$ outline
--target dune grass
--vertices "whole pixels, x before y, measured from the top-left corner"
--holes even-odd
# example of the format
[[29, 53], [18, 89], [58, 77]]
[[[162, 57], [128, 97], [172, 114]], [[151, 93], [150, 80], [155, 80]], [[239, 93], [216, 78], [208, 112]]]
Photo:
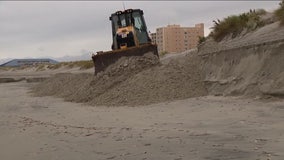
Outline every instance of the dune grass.
[[87, 60], [89, 61], [81, 61], [67, 62], [67, 66], [71, 68], [74, 67], [80, 67], [80, 69], [88, 69], [93, 67], [93, 61], [91, 60]]
[[91, 60], [83, 60], [85, 61], [81, 61], [65, 62], [61, 62], [57, 64], [51, 65], [50, 65], [46, 68], [53, 69], [57, 69], [62, 67], [66, 67], [70, 68], [79, 67], [81, 69], [88, 69], [93, 67], [93, 61]]
[[49, 69], [53, 70], [58, 69], [63, 67], [68, 68], [72, 68], [79, 67], [79, 69], [84, 70], [84, 69], [88, 69], [93, 67], [93, 61], [91, 60], [83, 60], [81, 61], [66, 62], [62, 62], [55, 64], [39, 64], [31, 66], [27, 66], [13, 67], [0, 67], [0, 71], [18, 70], [22, 70], [30, 68], [35, 68], [36, 71], [46, 71], [44, 70]]
[[198, 43], [198, 45], [200, 45], [204, 42], [206, 41], [206, 37], [202, 36], [197, 37], [199, 38]]
[[241, 15], [235, 15], [229, 16], [226, 18], [225, 18], [222, 20], [212, 21], [214, 22], [214, 26], [210, 29], [214, 29], [213, 30], [210, 34], [214, 39], [216, 41], [220, 41], [225, 37], [229, 35], [233, 36], [231, 37], [233, 38], [240, 34], [245, 28], [248, 31], [256, 30], [255, 29], [264, 25], [264, 23], [261, 19], [260, 16], [266, 13], [266, 11], [262, 9], [259, 10], [250, 10], [249, 12], [240, 14]]
[[276, 10], [275, 11], [274, 13], [275, 15], [279, 20], [281, 25], [283, 26], [284, 24], [284, 0], [281, 0], [283, 1], [279, 3], [280, 7]]

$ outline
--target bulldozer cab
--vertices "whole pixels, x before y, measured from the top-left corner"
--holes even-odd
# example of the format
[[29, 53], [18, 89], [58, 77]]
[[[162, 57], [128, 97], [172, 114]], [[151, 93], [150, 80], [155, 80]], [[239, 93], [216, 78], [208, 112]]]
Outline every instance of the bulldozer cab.
[[123, 11], [118, 11], [110, 15], [110, 19], [112, 26], [112, 36], [113, 40], [112, 47], [112, 51], [108, 51], [106, 52], [100, 51], [92, 55], [92, 59], [94, 63], [95, 75], [106, 70], [108, 67], [116, 62], [122, 57], [127, 57], [138, 56], [142, 57], [146, 54], [152, 54], [159, 58], [157, 49], [157, 45], [151, 43], [151, 40], [148, 34], [146, 24], [143, 15], [143, 11], [139, 9], [130, 9]]
[[125, 48], [142, 45], [142, 44], [151, 43], [151, 39], [150, 39], [148, 34], [146, 24], [143, 15], [143, 11], [139, 9], [127, 9], [129, 10], [122, 11], [118, 11], [112, 14], [111, 14], [110, 18], [112, 26], [112, 34], [113, 40], [112, 49], [115, 50], [120, 49], [124, 47]]

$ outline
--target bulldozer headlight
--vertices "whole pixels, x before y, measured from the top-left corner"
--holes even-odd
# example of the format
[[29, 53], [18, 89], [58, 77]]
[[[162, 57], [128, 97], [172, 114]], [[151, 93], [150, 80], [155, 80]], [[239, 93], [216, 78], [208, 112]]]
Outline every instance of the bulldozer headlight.
[[125, 34], [124, 32], [121, 36], [122, 38], [126, 38], [127, 36], [126, 32]]
[[122, 38], [126, 38], [128, 34], [129, 33], [122, 32], [120, 33], [116, 34]]
[[122, 11], [117, 11], [116, 14], [118, 15], [122, 14]]
[[129, 13], [133, 12], [133, 10], [132, 9], [128, 9], [128, 10], [125, 11]]

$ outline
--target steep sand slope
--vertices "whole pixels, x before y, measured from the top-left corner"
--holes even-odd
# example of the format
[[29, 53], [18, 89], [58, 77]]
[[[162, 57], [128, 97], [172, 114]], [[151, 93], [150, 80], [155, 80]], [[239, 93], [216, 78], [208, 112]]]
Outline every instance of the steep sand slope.
[[284, 96], [284, 27], [280, 27], [278, 22], [266, 26], [254, 32], [249, 33], [243, 36], [238, 37], [234, 39], [226, 39], [219, 43], [210, 40], [199, 48], [198, 56], [202, 57], [202, 71], [209, 94], [222, 95], [250, 95], [254, 96], [263, 95]]

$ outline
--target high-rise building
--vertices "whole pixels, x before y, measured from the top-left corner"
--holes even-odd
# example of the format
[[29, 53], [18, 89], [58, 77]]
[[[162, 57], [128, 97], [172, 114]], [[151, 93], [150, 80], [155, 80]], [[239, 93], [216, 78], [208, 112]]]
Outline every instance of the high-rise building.
[[150, 36], [153, 44], [156, 44], [156, 33], [150, 33]]
[[[199, 37], [204, 37], [204, 25], [205, 24], [201, 23], [200, 24], [196, 24], [195, 27], [182, 27], [179, 25], [169, 25], [165, 27], [161, 27], [156, 29], [156, 34], [152, 34], [152, 41], [157, 44], [159, 53], [163, 52], [176, 53], [177, 53], [197, 47], [199, 39]], [[154, 39], [155, 36], [155, 41]]]

